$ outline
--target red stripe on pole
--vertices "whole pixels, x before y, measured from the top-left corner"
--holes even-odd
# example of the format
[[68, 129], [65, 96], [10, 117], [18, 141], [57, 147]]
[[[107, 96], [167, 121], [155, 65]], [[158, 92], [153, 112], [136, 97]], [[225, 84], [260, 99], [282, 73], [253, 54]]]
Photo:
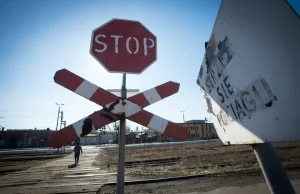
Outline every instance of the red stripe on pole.
[[[155, 88], [161, 99], [161, 100], [178, 92], [180, 84], [170, 81], [168, 82], [163, 84], [156, 87]], [[141, 93], [140, 93], [128, 98], [128, 100], [140, 106], [142, 106], [142, 108], [144, 108], [150, 105], [149, 101], [146, 98], [144, 94], [144, 92], [143, 92]]]
[[90, 100], [94, 102], [99, 105], [104, 106], [119, 99], [119, 97], [99, 87], [96, 91], [90, 98]]
[[62, 69], [62, 70], [57, 71], [54, 77], [54, 81], [60, 85], [61, 85], [66, 88], [74, 92], [84, 80], [84, 79], [71, 72], [66, 69]]
[[149, 123], [152, 118], [153, 114], [143, 110], [141, 110], [141, 111], [127, 118], [128, 119], [132, 121], [147, 127]]
[[180, 84], [175, 82], [170, 81], [168, 82], [163, 84], [156, 87], [155, 88], [162, 99], [172, 95], [178, 92], [179, 90], [179, 88]]
[[50, 136], [48, 142], [48, 146], [50, 147], [59, 148], [70, 143], [75, 140], [79, 138], [78, 137], [73, 127], [73, 125], [70, 125], [66, 127], [58, 131], [57, 131]]
[[190, 134], [189, 134], [187, 129], [182, 126], [178, 125], [180, 124], [173, 123], [169, 121], [169, 122], [165, 130], [164, 135], [168, 136], [169, 137], [173, 138], [179, 141], [183, 141], [187, 140], [190, 136]]
[[140, 94], [137, 94], [128, 98], [128, 100], [138, 105], [143, 107], [143, 108], [149, 105], [150, 105], [148, 100], [146, 98], [143, 93], [138, 93]]
[[[48, 146], [51, 147], [59, 148], [74, 141], [78, 139], [81, 134], [77, 135], [75, 130], [73, 124], [72, 124], [56, 132], [50, 136], [48, 143]], [[88, 116], [92, 121], [92, 124], [96, 130], [106, 125], [116, 121], [119, 120], [119, 116], [107, 112], [103, 110], [100, 110]]]
[[[167, 136], [175, 139], [179, 141], [184, 141], [190, 137], [190, 134], [189, 134], [187, 129], [175, 123], [173, 123], [169, 121], [165, 129], [163, 134]], [[149, 123], [153, 116], [153, 114], [144, 110], [143, 110], [127, 118], [130, 120], [137, 123], [147, 127]]]

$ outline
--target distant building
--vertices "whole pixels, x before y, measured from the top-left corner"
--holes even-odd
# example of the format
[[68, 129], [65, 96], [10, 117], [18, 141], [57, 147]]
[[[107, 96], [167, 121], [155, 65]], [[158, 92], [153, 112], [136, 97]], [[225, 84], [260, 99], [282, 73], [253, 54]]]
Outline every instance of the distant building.
[[80, 144], [83, 145], [96, 145], [100, 143], [101, 136], [98, 134], [89, 134], [85, 136], [80, 138]]
[[135, 132], [129, 132], [131, 133], [127, 133], [126, 136], [126, 142], [124, 143], [129, 144], [134, 144], [138, 143], [138, 137], [137, 139], [138, 134]]
[[49, 136], [56, 131], [51, 130], [48, 127], [48, 129], [35, 129], [37, 130], [31, 129], [9, 129], [6, 131], [0, 131], [0, 148], [14, 148], [33, 147], [47, 147], [48, 141]]
[[110, 140], [116, 141], [115, 140], [117, 135], [116, 132], [112, 131], [106, 131], [106, 132], [102, 134], [98, 133], [93, 133], [89, 134], [84, 137], [81, 137], [71, 143], [73, 145], [76, 143], [74, 142], [80, 141], [80, 144], [83, 145], [93, 145], [104, 144], [108, 144]]
[[183, 123], [177, 123], [180, 125], [186, 128], [188, 131], [190, 135], [190, 140], [197, 139], [217, 139], [218, 137], [215, 129], [213, 123], [207, 123], [203, 120], [190, 120]]
[[[188, 131], [190, 135], [190, 137], [188, 140], [188, 141], [197, 140], [216, 139], [218, 139], [218, 137], [215, 129], [213, 123], [206, 123], [205, 120], [190, 120], [183, 123], [176, 123], [186, 128]], [[151, 130], [150, 134], [147, 135], [151, 137], [148, 137], [150, 142], [156, 142], [154, 141], [162, 142], [171, 141], [175, 141], [177, 140], [164, 136], [159, 133], [152, 130]]]
[[101, 135], [100, 143], [98, 144], [108, 144], [110, 140], [114, 140], [112, 141], [115, 142], [117, 138], [117, 133], [114, 131], [106, 131], [105, 133]]

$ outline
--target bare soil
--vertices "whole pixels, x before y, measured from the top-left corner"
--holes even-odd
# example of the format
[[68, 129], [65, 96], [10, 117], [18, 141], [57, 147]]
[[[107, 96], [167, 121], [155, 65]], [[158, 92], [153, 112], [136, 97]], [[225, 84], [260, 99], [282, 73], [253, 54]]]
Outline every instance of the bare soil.
[[[83, 153], [80, 157], [79, 166], [74, 165], [74, 154], [57, 154], [49, 155], [45, 154], [26, 156], [15, 155], [10, 157], [0, 156], [0, 159], [4, 162], [0, 169], [7, 166], [18, 171], [12, 172], [6, 172], [0, 175], [0, 193], [3, 194], [34, 194], [36, 193], [41, 194], [66, 193], [64, 194], [77, 193], [96, 193], [104, 183], [114, 181], [116, 180], [116, 174], [107, 174], [107, 171], [96, 168], [91, 165], [97, 155], [98, 149], [87, 148], [83, 147]], [[28, 168], [22, 170], [19, 168], [24, 168]], [[17, 164], [15, 166], [11, 163]]]
[[[182, 145], [177, 145], [158, 147], [154, 147], [134, 148], [126, 149], [126, 170], [125, 181], [132, 181], [142, 179], [171, 177], [191, 175], [202, 175], [202, 177], [185, 179], [173, 181], [158, 182], [154, 183], [125, 185], [125, 193], [175, 193], [196, 194], [205, 192], [222, 193], [256, 193], [270, 193], [260, 170], [251, 146], [242, 145], [238, 146], [224, 146], [218, 141], [211, 141], [211, 142]], [[0, 161], [2, 173], [0, 177], [0, 193], [8, 194], [19, 193], [115, 193], [116, 172], [117, 158], [118, 156], [116, 148], [109, 149], [87, 148], [83, 147], [83, 154], [80, 159], [80, 165], [74, 168], [70, 168], [74, 161], [74, 155], [56, 154], [20, 155], [16, 156], [1, 156]], [[300, 142], [284, 142], [275, 144], [278, 153], [294, 184], [296, 192], [300, 192], [300, 149]], [[229, 190], [233, 188], [236, 189], [242, 188], [242, 190]], [[220, 192], [214, 190], [218, 188]], [[17, 171], [12, 172], [8, 170]]]
[[[148, 178], [160, 178], [195, 175], [201, 175], [219, 173], [237, 172], [241, 173], [260, 172], [260, 168], [253, 151], [252, 147], [248, 145], [240, 145], [226, 146], [222, 145], [220, 141], [212, 141], [208, 142], [182, 145], [175, 145], [159, 147], [136, 148], [126, 149], [125, 171], [128, 175], [143, 179]], [[295, 170], [300, 169], [300, 141], [288, 142], [275, 143], [274, 145], [281, 160], [286, 170]], [[109, 149], [101, 149], [96, 161], [93, 165], [106, 169], [110, 172], [116, 172], [118, 151], [116, 147]]]
[[[153, 179], [195, 175], [200, 177], [177, 180], [149, 183], [131, 183], [125, 184], [125, 194], [133, 194], [137, 193], [141, 194], [146, 193], [160, 194], [175, 193], [195, 194], [202, 193], [228, 193], [232, 194], [247, 193], [251, 194], [254, 192], [257, 194], [270, 192], [267, 185], [253, 151], [252, 147], [248, 145], [240, 145], [226, 146], [222, 145], [220, 141], [211, 141], [202, 143], [156, 147], [126, 149], [126, 162], [125, 166], [127, 175], [133, 176], [137, 179]], [[297, 193], [300, 192], [300, 141], [296, 142], [283, 142], [274, 144], [277, 152], [284, 166], [287, 171]], [[117, 162], [117, 148], [101, 150], [94, 165], [106, 169], [111, 172], [116, 172]], [[109, 194], [116, 193], [116, 184], [110, 183], [101, 187], [98, 192], [100, 194]]]
[[[125, 194], [144, 194], [148, 193], [155, 194], [172, 194], [176, 193], [181, 194], [220, 194], [254, 194], [263, 194], [270, 193], [262, 173], [257, 172], [255, 173], [248, 173], [244, 174], [234, 173], [230, 173], [219, 175], [213, 175], [183, 180], [171, 181], [155, 183], [125, 185]], [[300, 191], [300, 171], [289, 171], [288, 174], [291, 180], [295, 190], [298, 194]], [[116, 194], [116, 185], [105, 185], [99, 189], [97, 193], [100, 194]]]

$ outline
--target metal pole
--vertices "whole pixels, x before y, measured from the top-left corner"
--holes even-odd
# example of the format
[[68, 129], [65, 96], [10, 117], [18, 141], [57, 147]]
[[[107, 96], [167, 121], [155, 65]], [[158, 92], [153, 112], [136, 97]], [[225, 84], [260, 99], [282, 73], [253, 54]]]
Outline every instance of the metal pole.
[[60, 124], [60, 131], [63, 123], [63, 111], [61, 111], [61, 115]]
[[295, 192], [291, 183], [288, 176], [287, 175], [279, 158], [274, 147], [271, 143], [263, 143], [261, 144], [256, 144], [252, 145], [253, 149], [261, 168], [271, 193], [276, 194], [281, 193], [290, 194], [294, 194]]
[[186, 111], [181, 111], [183, 114], [183, 121], [185, 124], [184, 112]]
[[[118, 140], [119, 145], [118, 162], [117, 181], [117, 194], [124, 194], [124, 175], [125, 167], [124, 169], [125, 159], [125, 134], [126, 120], [124, 116], [122, 116], [121, 120], [120, 118], [119, 138], [119, 142]], [[123, 77], [121, 93], [121, 98], [124, 99], [126, 98], [126, 92], [127, 94], [126, 87], [126, 75], [124, 72]]]
[[57, 132], [58, 126], [59, 117], [60, 111], [60, 104], [59, 106], [57, 119], [56, 130]]

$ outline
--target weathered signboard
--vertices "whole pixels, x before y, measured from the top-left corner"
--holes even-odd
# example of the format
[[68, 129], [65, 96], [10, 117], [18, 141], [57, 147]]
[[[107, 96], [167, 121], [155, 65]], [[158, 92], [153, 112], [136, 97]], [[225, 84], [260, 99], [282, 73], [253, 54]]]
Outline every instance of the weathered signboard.
[[300, 140], [300, 132], [298, 124], [300, 117], [299, 111], [300, 105], [299, 97], [300, 93], [299, 85], [300, 81], [300, 56], [299, 52], [300, 38], [300, 18], [286, 1], [249, 1], [223, 0], [209, 40], [206, 45], [206, 51], [197, 80], [197, 83], [200, 87], [208, 107], [208, 111], [213, 115], [213, 121], [218, 134], [224, 144], [246, 144], [270, 142]]

